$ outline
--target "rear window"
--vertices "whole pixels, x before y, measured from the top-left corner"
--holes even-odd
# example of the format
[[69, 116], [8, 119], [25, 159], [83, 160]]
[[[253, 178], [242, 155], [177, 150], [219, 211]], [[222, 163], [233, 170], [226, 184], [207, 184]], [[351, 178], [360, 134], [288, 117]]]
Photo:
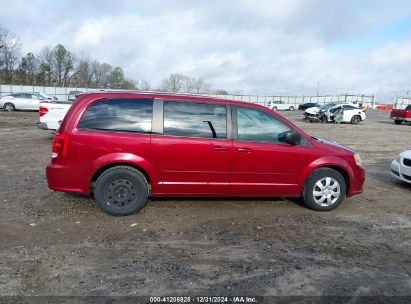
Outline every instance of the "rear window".
[[115, 131], [126, 132], [151, 132], [153, 105], [153, 99], [106, 99], [93, 103], [86, 111], [79, 122], [78, 129]]

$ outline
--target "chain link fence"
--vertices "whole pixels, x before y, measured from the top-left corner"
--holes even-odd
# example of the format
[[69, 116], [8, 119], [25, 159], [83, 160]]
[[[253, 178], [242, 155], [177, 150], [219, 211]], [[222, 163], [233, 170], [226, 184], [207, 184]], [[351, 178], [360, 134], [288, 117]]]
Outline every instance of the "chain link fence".
[[[272, 95], [268, 96], [250, 95], [224, 95], [202, 94], [201, 95], [206, 96], [238, 101], [250, 102], [266, 106], [270, 101], [279, 102], [283, 102], [291, 105], [297, 109], [299, 104], [308, 103], [313, 103], [324, 104], [334, 102], [349, 103], [360, 104], [364, 107], [368, 107], [372, 108], [374, 105], [374, 95], [362, 95], [346, 94], [336, 95], [314, 96], [280, 96]], [[0, 96], [12, 93], [31, 92], [39, 92], [47, 95], [54, 96], [59, 100], [67, 102], [68, 96], [71, 91], [88, 92], [98, 91], [103, 89], [78, 88], [70, 87], [52, 87], [34, 86], [12, 85], [0, 85]]]
[[394, 107], [397, 109], [404, 109], [409, 105], [411, 104], [411, 97], [396, 97], [395, 100]]

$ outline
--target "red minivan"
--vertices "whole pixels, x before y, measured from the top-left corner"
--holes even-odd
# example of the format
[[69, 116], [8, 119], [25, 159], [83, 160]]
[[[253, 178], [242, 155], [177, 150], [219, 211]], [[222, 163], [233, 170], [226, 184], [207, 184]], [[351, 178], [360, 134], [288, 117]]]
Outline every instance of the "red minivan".
[[113, 215], [128, 215], [138, 211], [144, 207], [149, 197], [301, 197], [309, 208], [322, 211], [335, 209], [347, 196], [361, 193], [365, 178], [365, 172], [358, 154], [347, 148], [330, 142], [309, 136], [287, 119], [265, 107], [254, 104], [199, 96], [159, 93], [100, 92], [79, 95], [65, 117], [55, 137], [52, 149], [52, 159], [47, 168], [47, 179], [51, 190], [93, 195], [96, 202], [106, 212]]

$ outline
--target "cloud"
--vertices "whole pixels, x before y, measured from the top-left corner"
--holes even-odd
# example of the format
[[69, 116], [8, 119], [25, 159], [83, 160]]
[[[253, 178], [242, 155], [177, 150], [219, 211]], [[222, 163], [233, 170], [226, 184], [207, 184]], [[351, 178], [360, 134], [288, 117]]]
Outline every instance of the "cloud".
[[[382, 94], [391, 94], [395, 91], [407, 91], [410, 82], [411, 44], [410, 36], [381, 39], [367, 46], [367, 37], [378, 37], [378, 33], [388, 27], [395, 28], [397, 23], [411, 18], [411, 4], [406, 1], [327, 1], [271, 0], [183, 1], [133, 1], [129, 0], [107, 1], [32, 1], [28, 6], [26, 1], [17, 0], [7, 3], [0, 12], [2, 25], [20, 36], [25, 51], [38, 51], [46, 45], [61, 43], [71, 50], [124, 68], [128, 75], [137, 79], [145, 78], [157, 86], [169, 73], [177, 72], [203, 78], [213, 87], [262, 94], [315, 94], [318, 81], [321, 93], [356, 92]], [[411, 29], [402, 27], [401, 31], [410, 34]], [[364, 41], [361, 47], [354, 41]]]

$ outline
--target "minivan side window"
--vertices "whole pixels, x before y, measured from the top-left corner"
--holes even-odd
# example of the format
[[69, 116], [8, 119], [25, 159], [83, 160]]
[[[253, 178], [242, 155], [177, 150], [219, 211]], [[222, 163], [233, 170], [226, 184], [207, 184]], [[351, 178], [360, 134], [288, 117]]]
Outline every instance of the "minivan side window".
[[186, 102], [164, 101], [164, 135], [207, 138], [218, 138], [223, 139], [227, 138], [227, 107], [224, 105]]
[[291, 128], [273, 116], [263, 111], [252, 109], [245, 107], [236, 107], [237, 118], [238, 136], [238, 140], [243, 141], [257, 142], [268, 143], [281, 143], [279, 140], [279, 134], [287, 131], [291, 130]]
[[129, 132], [151, 132], [152, 117], [153, 111], [153, 99], [103, 99], [105, 100], [97, 101], [90, 106], [89, 106], [79, 122], [78, 129], [99, 130]]

